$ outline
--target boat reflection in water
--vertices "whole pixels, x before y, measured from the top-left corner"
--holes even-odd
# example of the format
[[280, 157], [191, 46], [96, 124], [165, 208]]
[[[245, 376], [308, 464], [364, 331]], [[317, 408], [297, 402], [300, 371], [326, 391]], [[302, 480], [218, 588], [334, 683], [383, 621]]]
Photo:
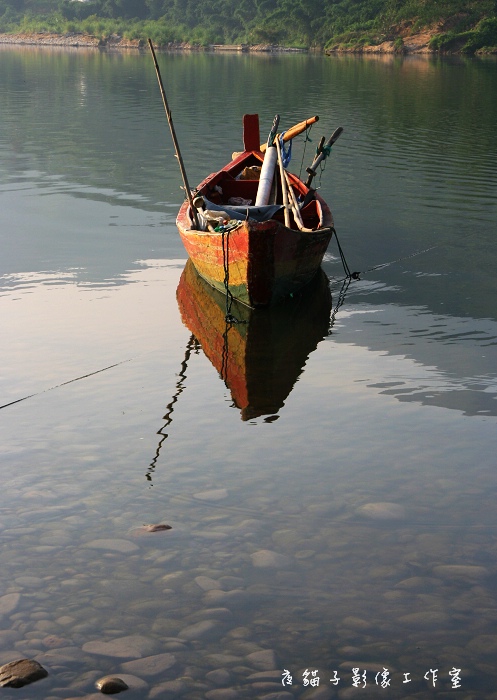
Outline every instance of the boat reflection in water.
[[321, 268], [312, 282], [294, 297], [274, 306], [258, 309], [251, 309], [233, 299], [229, 313], [239, 322], [226, 321], [226, 297], [210, 286], [199, 276], [190, 260], [187, 261], [177, 289], [177, 300], [183, 322], [200, 344], [206, 356], [216, 369], [230, 391], [234, 404], [241, 412], [242, 421], [268, 415], [266, 421], [274, 420], [302, 371], [308, 357], [329, 331], [332, 302], [328, 279]]

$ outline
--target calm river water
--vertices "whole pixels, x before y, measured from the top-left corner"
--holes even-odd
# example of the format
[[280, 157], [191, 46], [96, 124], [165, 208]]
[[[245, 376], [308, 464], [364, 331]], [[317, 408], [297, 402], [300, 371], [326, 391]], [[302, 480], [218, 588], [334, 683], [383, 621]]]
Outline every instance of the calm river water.
[[[52, 700], [100, 697], [94, 682], [106, 674], [121, 676], [130, 685], [126, 698], [314, 700], [376, 698], [497, 698], [497, 283], [497, 63], [492, 60], [188, 54], [159, 55], [163, 76], [191, 185], [223, 165], [241, 145], [242, 114], [259, 112], [264, 140], [276, 112], [286, 127], [318, 113], [309, 142], [295, 141], [291, 170], [309, 166], [317, 142], [340, 125], [345, 130], [317, 183], [333, 210], [337, 231], [350, 268], [363, 273], [340, 295], [343, 273], [335, 241], [330, 246], [323, 268], [331, 283], [332, 307], [323, 293], [261, 321], [246, 368], [253, 394], [247, 399], [225, 384], [208, 345], [216, 342], [215, 301], [183, 272], [187, 260], [173, 222], [182, 199], [181, 182], [149, 54], [5, 47], [0, 50], [0, 458], [0, 664], [24, 657], [39, 660], [49, 677], [20, 690], [1, 689], [4, 697]], [[203, 337], [193, 337], [186, 306], [206, 307]], [[222, 362], [245, 340], [230, 329]], [[170, 524], [171, 530], [147, 531], [150, 524]]]

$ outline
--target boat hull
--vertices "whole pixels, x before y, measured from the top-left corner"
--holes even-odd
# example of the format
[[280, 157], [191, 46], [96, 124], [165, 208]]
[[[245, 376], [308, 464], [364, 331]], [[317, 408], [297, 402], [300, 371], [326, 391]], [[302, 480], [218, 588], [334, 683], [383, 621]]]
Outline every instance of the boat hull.
[[237, 228], [224, 232], [200, 231], [183, 227], [178, 222], [178, 227], [185, 249], [200, 275], [215, 288], [226, 294], [226, 288], [238, 300], [251, 307], [266, 306], [294, 293], [311, 281], [320, 267], [325, 252], [332, 236], [333, 228], [329, 227], [307, 232], [293, 230], [273, 219], [265, 222], [244, 221]]

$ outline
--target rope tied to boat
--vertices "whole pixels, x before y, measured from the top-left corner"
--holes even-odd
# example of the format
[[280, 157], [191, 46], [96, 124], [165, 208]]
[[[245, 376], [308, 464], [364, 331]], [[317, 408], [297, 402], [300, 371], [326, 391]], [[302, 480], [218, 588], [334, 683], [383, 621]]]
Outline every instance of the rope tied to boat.
[[351, 272], [340, 244], [336, 230], [333, 226], [331, 229], [337, 243], [338, 250], [346, 277], [346, 279], [353, 280], [351, 279], [360, 280], [360, 272], [354, 271], [356, 272]]
[[326, 158], [330, 156], [332, 150], [332, 146], [324, 145], [320, 148], [318, 147], [316, 150], [316, 156], [321, 155], [319, 154], [324, 153]]
[[310, 134], [313, 125], [311, 123], [306, 129], [304, 133], [305, 135], [304, 142], [304, 146], [302, 156], [299, 173], [299, 179], [302, 179], [302, 173], [304, 161], [307, 146], [307, 142], [312, 143], [312, 139], [310, 138]]
[[218, 227], [222, 237], [223, 266], [224, 272], [224, 277], [223, 284], [225, 288], [225, 320], [227, 325], [237, 324], [246, 322], [235, 317], [231, 312], [231, 310], [234, 298], [229, 288], [229, 235], [231, 231], [243, 222], [237, 221], [235, 226], [231, 226], [227, 225]]

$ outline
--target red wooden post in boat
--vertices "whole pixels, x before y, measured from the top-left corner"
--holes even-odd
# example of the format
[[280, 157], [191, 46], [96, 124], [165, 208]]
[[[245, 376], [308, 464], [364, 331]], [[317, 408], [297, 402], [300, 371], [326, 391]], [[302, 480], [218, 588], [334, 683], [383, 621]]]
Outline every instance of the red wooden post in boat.
[[244, 151], [260, 151], [260, 141], [259, 118], [259, 114], [245, 114], [243, 117], [243, 133]]

